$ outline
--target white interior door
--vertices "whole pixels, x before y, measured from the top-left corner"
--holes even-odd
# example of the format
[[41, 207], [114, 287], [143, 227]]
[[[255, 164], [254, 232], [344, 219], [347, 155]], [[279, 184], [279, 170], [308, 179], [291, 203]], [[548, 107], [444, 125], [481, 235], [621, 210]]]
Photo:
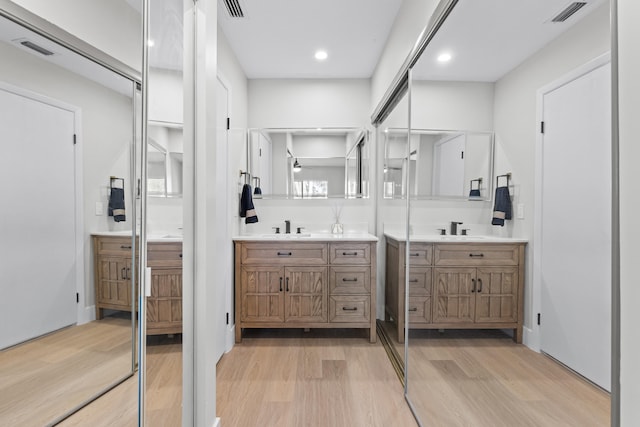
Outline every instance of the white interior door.
[[463, 195], [464, 189], [464, 165], [465, 135], [463, 134], [437, 142], [436, 141], [434, 158], [435, 166], [434, 170], [436, 174], [434, 178], [434, 195], [449, 196], [459, 196]]
[[[228, 329], [231, 325], [233, 290], [232, 253], [230, 226], [221, 227], [222, 238], [217, 239], [216, 260], [220, 274], [216, 282], [216, 323], [215, 327], [216, 353], [216, 360], [220, 359], [225, 351], [227, 338], [229, 334]], [[228, 176], [228, 132], [227, 128], [228, 108], [228, 88], [217, 78], [217, 128], [216, 173], [217, 193], [221, 195], [227, 194], [229, 189]], [[216, 225], [229, 225], [229, 210], [226, 197], [218, 197], [216, 201]]]
[[543, 95], [542, 185], [540, 269], [541, 291], [541, 350], [558, 360], [605, 389], [610, 390], [611, 254], [611, 120], [610, 64], [606, 63], [587, 73], [565, 83]]
[[76, 218], [74, 136], [74, 112], [4, 89], [0, 87], [0, 142], [2, 153], [0, 157], [0, 265], [0, 348], [1, 349], [76, 323]]

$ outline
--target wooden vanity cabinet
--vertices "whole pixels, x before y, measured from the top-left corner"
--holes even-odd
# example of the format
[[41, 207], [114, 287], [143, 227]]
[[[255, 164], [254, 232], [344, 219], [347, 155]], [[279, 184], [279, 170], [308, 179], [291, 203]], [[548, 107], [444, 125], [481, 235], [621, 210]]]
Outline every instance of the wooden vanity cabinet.
[[95, 299], [96, 319], [102, 319], [104, 309], [132, 312], [132, 282], [135, 270], [131, 265], [132, 251], [131, 237], [121, 236], [100, 236], [92, 235], [94, 260], [94, 277]]
[[146, 298], [147, 310], [146, 316], [147, 320], [146, 326], [148, 335], [182, 333], [182, 242], [149, 242], [147, 248], [147, 264], [151, 269], [151, 295]]
[[[411, 243], [409, 252], [411, 256], [409, 286], [409, 324], [411, 329], [513, 329], [515, 342], [522, 342], [523, 309], [524, 257], [525, 243]], [[396, 320], [399, 340], [403, 343], [405, 322], [404, 313], [405, 243], [387, 237], [387, 268], [385, 290], [387, 300], [385, 306], [386, 320]], [[417, 254], [422, 251], [428, 254], [424, 257]], [[433, 255], [433, 260], [429, 255], [430, 250]], [[428, 269], [425, 264], [433, 264]]]
[[236, 342], [241, 342], [243, 328], [369, 328], [371, 342], [375, 342], [375, 318], [371, 311], [375, 304], [375, 293], [370, 291], [375, 279], [375, 242], [347, 242], [338, 244], [323, 242], [269, 242], [235, 241]]
[[[151, 269], [151, 296], [147, 297], [147, 335], [182, 333], [182, 242], [166, 242], [149, 242], [147, 249], [147, 264]], [[107, 309], [132, 312], [132, 285], [135, 269], [131, 268], [131, 237], [117, 236], [93, 235], [96, 306], [96, 319], [103, 318], [103, 310]], [[137, 285], [134, 296], [137, 300]], [[136, 251], [136, 263], [138, 258]]]

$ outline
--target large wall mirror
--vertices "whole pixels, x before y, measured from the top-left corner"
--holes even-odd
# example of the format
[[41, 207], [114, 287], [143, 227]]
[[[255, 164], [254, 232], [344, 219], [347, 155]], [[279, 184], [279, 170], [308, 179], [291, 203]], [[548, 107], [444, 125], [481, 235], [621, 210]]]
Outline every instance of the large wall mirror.
[[148, 124], [147, 182], [148, 195], [152, 197], [182, 197], [183, 157], [183, 139], [182, 124], [151, 121]]
[[255, 197], [305, 199], [336, 197], [349, 198], [365, 198], [369, 196], [369, 167], [370, 151], [367, 130], [360, 128], [310, 128], [306, 129], [249, 129], [248, 134], [247, 147], [248, 157], [247, 162]]
[[[10, 2], [1, 1], [0, 6], [0, 126], [2, 153], [0, 160], [0, 199], [10, 202], [10, 209], [0, 210], [0, 298], [3, 302], [0, 314], [0, 426], [41, 426], [54, 424], [131, 376], [135, 368], [136, 297], [134, 289], [137, 277], [135, 224], [141, 220], [136, 188], [139, 172], [137, 159], [141, 150], [136, 131], [140, 129], [138, 78], [135, 72], [56, 27]], [[118, 239], [118, 245], [94, 246], [95, 234], [110, 234]], [[117, 194], [124, 204], [110, 207], [121, 210], [110, 216], [109, 204]], [[114, 305], [98, 307], [97, 300], [111, 299]], [[105, 255], [100, 261], [94, 256], [99, 252]], [[28, 28], [16, 22], [28, 23]]]
[[[454, 130], [411, 129], [410, 137], [407, 129], [387, 128], [382, 133], [384, 144], [384, 175], [382, 189], [384, 198], [404, 198], [409, 190], [411, 198], [424, 199], [446, 199], [487, 200], [491, 198], [492, 171], [494, 150], [492, 132], [485, 132]], [[403, 185], [403, 178], [407, 172], [410, 186]], [[407, 139], [410, 139], [410, 149], [407, 155]]]

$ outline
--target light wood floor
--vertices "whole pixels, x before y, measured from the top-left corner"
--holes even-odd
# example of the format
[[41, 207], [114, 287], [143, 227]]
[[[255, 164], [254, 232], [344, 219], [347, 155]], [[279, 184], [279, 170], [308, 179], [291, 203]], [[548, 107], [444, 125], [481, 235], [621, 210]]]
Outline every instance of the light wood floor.
[[0, 352], [0, 426], [40, 427], [53, 421], [61, 414], [70, 410], [131, 371], [131, 319], [107, 317], [103, 320], [67, 328]]
[[408, 361], [409, 369], [409, 397], [424, 424], [439, 426], [572, 426], [581, 427], [610, 425], [610, 399], [608, 394], [545, 355], [534, 352], [522, 345], [515, 344], [510, 337], [498, 331], [431, 331], [419, 330], [410, 332]]
[[[243, 342], [222, 358], [217, 367], [217, 411], [224, 427], [286, 426], [388, 426], [411, 427], [417, 425], [403, 399], [402, 388], [381, 344], [369, 344], [362, 332], [348, 331], [312, 330], [309, 334], [296, 330], [254, 330], [245, 335]], [[609, 396], [547, 357], [533, 352], [494, 331], [484, 335], [466, 332], [440, 334], [436, 331], [420, 331], [431, 336], [418, 338], [412, 333], [410, 362], [409, 394], [425, 426], [544, 426], [609, 426]], [[147, 426], [180, 426], [180, 397], [181, 357], [180, 344], [167, 341], [148, 346], [148, 357]], [[64, 422], [60, 426], [134, 426], [136, 422], [136, 380], [132, 379]], [[425, 363], [411, 363], [415, 359]]]

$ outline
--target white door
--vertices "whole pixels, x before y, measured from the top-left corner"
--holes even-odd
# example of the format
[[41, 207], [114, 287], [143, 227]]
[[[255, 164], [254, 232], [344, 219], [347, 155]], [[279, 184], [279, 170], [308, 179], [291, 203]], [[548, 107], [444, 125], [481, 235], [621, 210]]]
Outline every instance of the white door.
[[[216, 201], [216, 223], [223, 230], [221, 238], [217, 239], [216, 252], [216, 261], [219, 273], [216, 282], [216, 305], [215, 310], [216, 314], [215, 337], [216, 360], [220, 359], [225, 351], [227, 338], [229, 334], [228, 330], [232, 323], [231, 303], [233, 296], [232, 253], [228, 203], [226, 197], [218, 197]], [[230, 187], [227, 179], [228, 175], [228, 131], [227, 127], [228, 109], [228, 88], [217, 78], [217, 131], [216, 172], [217, 194], [224, 195], [228, 193]]]
[[543, 94], [542, 179], [540, 263], [541, 297], [541, 350], [605, 389], [610, 390], [611, 264], [611, 120], [610, 64], [606, 63]]
[[76, 218], [74, 136], [74, 112], [0, 88], [0, 200], [0, 349], [1, 349], [76, 323]]
[[461, 134], [435, 143], [434, 164], [435, 164], [434, 189], [433, 195], [448, 196], [461, 196], [464, 192], [464, 167], [465, 135]]

